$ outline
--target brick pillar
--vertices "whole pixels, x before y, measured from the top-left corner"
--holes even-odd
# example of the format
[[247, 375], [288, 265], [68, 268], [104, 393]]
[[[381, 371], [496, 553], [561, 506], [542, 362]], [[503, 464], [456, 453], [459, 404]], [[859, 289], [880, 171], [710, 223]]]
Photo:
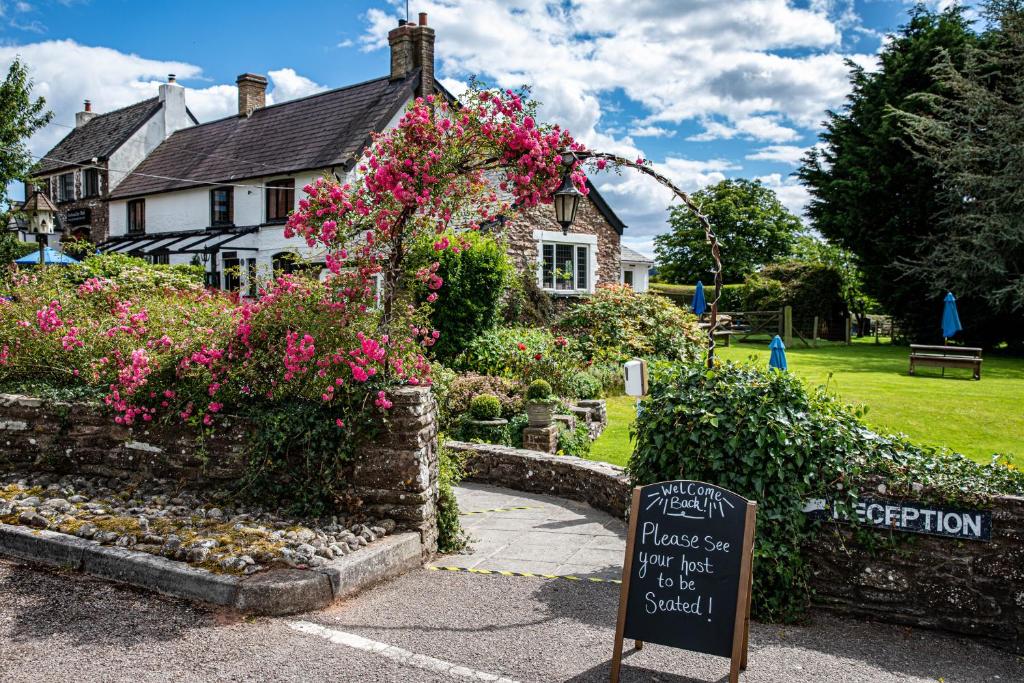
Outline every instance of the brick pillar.
[[360, 449], [353, 467], [353, 494], [362, 501], [364, 510], [375, 517], [394, 519], [400, 528], [418, 531], [422, 537], [424, 557], [432, 555], [437, 549], [436, 507], [438, 480], [438, 460], [436, 402], [427, 387], [406, 387], [394, 391], [391, 395], [393, 406], [379, 434], [372, 443]]

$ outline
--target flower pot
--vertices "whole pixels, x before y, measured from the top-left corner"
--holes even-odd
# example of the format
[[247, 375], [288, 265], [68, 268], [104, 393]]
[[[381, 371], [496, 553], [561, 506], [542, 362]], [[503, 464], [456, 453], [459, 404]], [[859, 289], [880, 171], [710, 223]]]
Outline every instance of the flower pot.
[[526, 405], [526, 411], [528, 419], [528, 425], [531, 427], [546, 427], [552, 423], [554, 409], [554, 405], [550, 403], [528, 402]]

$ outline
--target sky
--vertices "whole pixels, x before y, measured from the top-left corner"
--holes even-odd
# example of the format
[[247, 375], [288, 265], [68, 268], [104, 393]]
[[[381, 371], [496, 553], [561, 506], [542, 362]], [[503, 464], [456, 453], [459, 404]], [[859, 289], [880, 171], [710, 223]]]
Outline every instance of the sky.
[[[805, 151], [815, 143], [826, 110], [840, 107], [849, 89], [847, 59], [872, 70], [886, 35], [904, 23], [912, 4], [906, 0], [409, 0], [412, 18], [425, 11], [436, 32], [437, 76], [456, 94], [473, 75], [489, 84], [512, 88], [529, 85], [540, 104], [540, 119], [564, 125], [591, 148], [647, 159], [685, 190], [692, 191], [727, 178], [758, 178], [774, 189], [788, 209], [801, 215], [808, 194], [792, 175]], [[247, 2], [130, 2], [126, 0], [0, 0], [0, 67], [5, 72], [17, 54], [29, 64], [37, 94], [45, 97], [55, 119], [29, 141], [33, 154], [42, 155], [68, 133], [84, 99], [91, 99], [94, 111], [107, 112], [151, 96], [171, 72], [186, 89], [186, 104], [202, 123], [236, 112], [235, 77], [246, 71], [269, 76], [268, 101], [279, 102], [386, 75], [390, 69], [386, 35], [406, 13], [406, 0], [345, 0], [317, 3]], [[622, 241], [642, 253], [653, 254], [653, 236], [665, 232], [671, 193], [649, 179], [629, 172], [597, 174], [592, 180], [628, 227]], [[928, 0], [929, 8], [944, 8], [953, 0]]]

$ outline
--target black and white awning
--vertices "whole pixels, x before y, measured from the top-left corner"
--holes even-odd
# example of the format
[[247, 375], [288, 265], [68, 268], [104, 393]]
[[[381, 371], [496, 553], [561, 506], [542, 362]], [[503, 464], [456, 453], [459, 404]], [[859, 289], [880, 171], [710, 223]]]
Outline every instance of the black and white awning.
[[118, 253], [136, 256], [177, 253], [192, 254], [215, 253], [227, 247], [237, 251], [258, 251], [253, 247], [241, 247], [234, 245], [235, 241], [258, 230], [260, 226], [246, 226], [218, 229], [211, 229], [120, 236], [109, 239], [96, 246], [103, 253]]

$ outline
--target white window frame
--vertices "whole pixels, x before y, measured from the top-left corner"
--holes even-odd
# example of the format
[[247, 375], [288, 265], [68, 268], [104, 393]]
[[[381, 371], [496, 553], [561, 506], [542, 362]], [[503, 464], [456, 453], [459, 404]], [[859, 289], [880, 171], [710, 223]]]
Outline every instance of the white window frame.
[[[558, 295], [568, 295], [593, 294], [596, 288], [598, 262], [597, 255], [597, 236], [592, 234], [572, 233], [564, 236], [561, 232], [553, 231], [534, 230], [532, 235], [537, 244], [537, 269], [536, 273], [538, 286], [544, 291]], [[586, 246], [588, 255], [587, 262], [588, 268], [586, 288], [575, 287], [571, 289], [556, 289], [544, 286], [543, 276], [544, 246], [549, 245], [570, 245], [574, 247]], [[574, 249], [574, 261], [577, 253]]]

